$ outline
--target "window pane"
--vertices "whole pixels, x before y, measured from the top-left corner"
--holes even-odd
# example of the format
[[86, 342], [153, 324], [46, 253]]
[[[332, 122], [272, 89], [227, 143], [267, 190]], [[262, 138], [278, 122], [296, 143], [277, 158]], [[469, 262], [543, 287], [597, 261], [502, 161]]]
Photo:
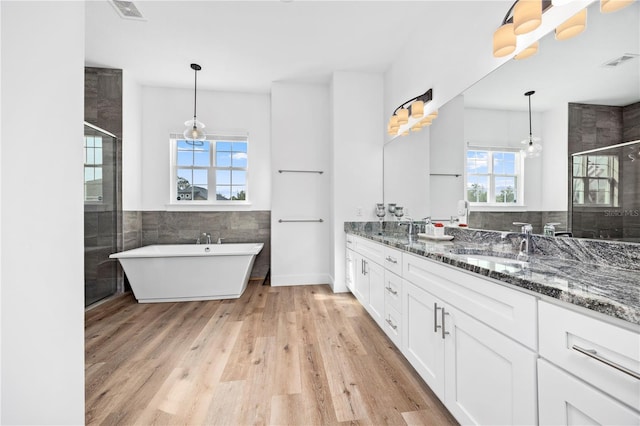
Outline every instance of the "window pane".
[[229, 186], [216, 186], [216, 199], [219, 200], [230, 200], [231, 198], [231, 187]]
[[88, 164], [95, 164], [94, 148], [88, 148], [84, 151], [86, 151], [86, 156], [85, 163]]
[[246, 185], [246, 172], [244, 171], [237, 171], [233, 170], [231, 175], [232, 179], [231, 181], [233, 185]]
[[102, 178], [102, 167], [95, 167], [94, 170], [94, 175], [96, 180], [101, 180]]
[[193, 165], [193, 152], [191, 151], [178, 151], [177, 158], [177, 165], [182, 166], [186, 166]]
[[102, 150], [101, 148], [97, 148], [95, 149], [94, 158], [94, 164], [102, 165]]
[[467, 151], [467, 172], [474, 174], [481, 174], [488, 173], [488, 152], [484, 151]]
[[231, 171], [229, 170], [217, 170], [216, 173], [216, 184], [219, 185], [230, 185], [231, 183]]
[[516, 181], [515, 177], [495, 177], [495, 188], [496, 194], [495, 201], [499, 203], [512, 203], [516, 202], [516, 194], [515, 190], [516, 186]]
[[85, 182], [92, 181], [94, 178], [94, 169], [91, 167], [85, 167], [84, 172], [84, 180]]
[[85, 146], [88, 147], [93, 147], [94, 145], [94, 137], [90, 136], [85, 136]]
[[232, 189], [231, 195], [233, 200], [246, 200], [246, 188], [243, 186], [233, 186]]
[[247, 151], [247, 143], [245, 142], [235, 142], [234, 141], [232, 150], [235, 152], [242, 152], [246, 153]]
[[232, 149], [232, 143], [228, 142], [217, 142], [216, 145], [216, 151], [231, 151]]
[[183, 180], [185, 185], [189, 186], [193, 180], [192, 171], [191, 169], [178, 169], [177, 171], [178, 181]]
[[505, 152], [494, 152], [493, 156], [494, 174], [515, 174], [515, 153]]
[[232, 163], [233, 167], [244, 168], [248, 167], [247, 166], [247, 156], [246, 152], [234, 152], [232, 156]]
[[193, 172], [193, 183], [194, 187], [196, 185], [200, 186], [205, 185], [208, 183], [208, 172], [207, 170], [199, 169], [194, 169]]
[[219, 167], [230, 167], [231, 165], [231, 153], [229, 152], [217, 152], [216, 155], [216, 166]]
[[209, 151], [198, 150], [194, 152], [194, 165], [199, 166], [207, 167], [209, 166], [210, 158]]
[[180, 150], [192, 150], [193, 146], [193, 144], [188, 142], [184, 140], [178, 140], [177, 143], [177, 148]]
[[208, 188], [206, 184], [201, 184], [203, 185], [194, 185], [193, 188], [193, 199], [196, 200], [207, 200], [208, 198], [208, 192], [207, 188]]
[[97, 136], [95, 137], [94, 138], [94, 146], [98, 148], [102, 148], [102, 137], [98, 136]]
[[487, 202], [488, 180], [488, 176], [468, 176], [467, 189], [468, 200], [472, 202]]

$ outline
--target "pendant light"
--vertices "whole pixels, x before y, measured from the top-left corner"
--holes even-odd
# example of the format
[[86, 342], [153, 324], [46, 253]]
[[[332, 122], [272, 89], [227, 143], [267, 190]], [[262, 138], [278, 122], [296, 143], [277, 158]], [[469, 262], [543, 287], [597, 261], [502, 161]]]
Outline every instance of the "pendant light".
[[539, 43], [540, 42], [536, 41], [523, 50], [517, 55], [513, 59], [517, 60], [525, 59], [537, 53], [539, 47]]
[[202, 69], [200, 65], [193, 63], [189, 66], [194, 70], [195, 77], [194, 88], [194, 115], [192, 120], [187, 120], [185, 123], [186, 128], [183, 134], [185, 139], [191, 141], [202, 141], [206, 140], [206, 136], [203, 129], [204, 129], [205, 125], [201, 122], [197, 120], [196, 112], [197, 104], [197, 72]]
[[496, 57], [503, 57], [508, 55], [514, 52], [516, 48], [516, 36], [514, 32], [514, 25], [511, 23], [506, 23], [501, 26], [494, 32], [493, 41], [493, 55]]
[[531, 106], [531, 95], [535, 94], [535, 91], [527, 91], [524, 95], [528, 97], [529, 109], [529, 138], [522, 141], [521, 143], [527, 145], [526, 149], [520, 150], [525, 158], [532, 158], [540, 156], [543, 147], [539, 144], [540, 138], [534, 137], [532, 135], [532, 129]]

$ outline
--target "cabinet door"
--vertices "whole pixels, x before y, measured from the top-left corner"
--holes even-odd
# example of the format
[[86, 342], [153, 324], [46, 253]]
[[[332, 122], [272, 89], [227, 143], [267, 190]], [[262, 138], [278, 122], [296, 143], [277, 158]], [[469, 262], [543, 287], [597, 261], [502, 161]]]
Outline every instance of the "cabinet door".
[[368, 276], [365, 271], [367, 259], [358, 253], [354, 253], [355, 263], [355, 289], [354, 293], [356, 297], [365, 308], [369, 305], [369, 280]]
[[446, 332], [445, 341], [445, 404], [457, 420], [463, 424], [504, 425], [525, 425], [537, 423], [536, 388], [536, 354], [528, 349], [459, 310], [448, 305], [438, 313]]
[[440, 330], [434, 320], [438, 319], [438, 307], [442, 307], [442, 302], [429, 293], [403, 279], [402, 290], [403, 299], [402, 308], [402, 322], [403, 326], [402, 351], [405, 356], [429, 386], [440, 399], [444, 400], [444, 345]]
[[538, 362], [539, 419], [540, 425], [640, 425], [640, 414], [617, 401], [606, 394], [554, 366], [541, 358]]
[[353, 293], [355, 286], [355, 280], [356, 264], [355, 253], [351, 250], [347, 248], [346, 252], [345, 271], [345, 279], [347, 288]]
[[381, 328], [383, 327], [384, 319], [384, 305], [385, 301], [384, 278], [384, 269], [379, 265], [365, 258], [365, 273], [369, 281], [369, 300], [368, 311]]

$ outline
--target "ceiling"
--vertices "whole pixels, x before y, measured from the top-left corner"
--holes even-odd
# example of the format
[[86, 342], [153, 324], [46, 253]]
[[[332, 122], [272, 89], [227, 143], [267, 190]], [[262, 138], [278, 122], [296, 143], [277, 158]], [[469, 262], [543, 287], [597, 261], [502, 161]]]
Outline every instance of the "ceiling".
[[[399, 55], [409, 38], [422, 37], [435, 54], [446, 48], [436, 37], [451, 30], [450, 23], [455, 22], [462, 28], [479, 28], [468, 2], [424, 0], [420, 1], [326, 1], [299, 0], [223, 1], [211, 0], [189, 1], [161, 1], [139, 0], [134, 3], [144, 17], [145, 21], [122, 19], [108, 0], [95, 0], [86, 2], [86, 65], [120, 68], [142, 85], [183, 88], [193, 88], [193, 72], [188, 65], [194, 61], [203, 67], [198, 76], [198, 88], [239, 92], [268, 93], [273, 81], [327, 83], [333, 71], [385, 72]], [[537, 92], [532, 98], [532, 110], [542, 111], [559, 102], [627, 104], [640, 99], [640, 59], [635, 59], [615, 69], [602, 67], [603, 63], [625, 53], [640, 54], [640, 2], [615, 13], [601, 14], [597, 1], [590, 6], [586, 31], [573, 39], [557, 42], [551, 34], [542, 39], [539, 54], [524, 61], [510, 61], [465, 92], [465, 106], [481, 108], [526, 110], [528, 105], [523, 94], [531, 89]], [[485, 1], [487, 8], [500, 19], [512, 1]], [[458, 39], [474, 35], [459, 33]]]
[[198, 88], [246, 92], [268, 92], [273, 81], [328, 82], [333, 71], [384, 72], [392, 63], [411, 34], [422, 27], [426, 19], [437, 19], [442, 10], [432, 7], [434, 1], [280, 1], [276, 0], [244, 1], [136, 1], [135, 4], [146, 20], [122, 19], [108, 0], [86, 2], [86, 65], [123, 69], [143, 85], [167, 87], [193, 87], [193, 72], [188, 64], [195, 62], [203, 66], [198, 75]]

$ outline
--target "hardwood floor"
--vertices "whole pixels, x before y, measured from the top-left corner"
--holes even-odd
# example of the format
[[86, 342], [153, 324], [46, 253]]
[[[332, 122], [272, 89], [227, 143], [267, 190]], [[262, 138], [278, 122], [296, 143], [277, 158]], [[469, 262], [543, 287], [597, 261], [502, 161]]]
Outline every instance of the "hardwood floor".
[[223, 301], [139, 304], [128, 294], [85, 312], [85, 342], [86, 424], [187, 424], [262, 425], [406, 424], [447, 425], [457, 423], [351, 294], [333, 294], [328, 286], [270, 287], [252, 281], [240, 299]]

